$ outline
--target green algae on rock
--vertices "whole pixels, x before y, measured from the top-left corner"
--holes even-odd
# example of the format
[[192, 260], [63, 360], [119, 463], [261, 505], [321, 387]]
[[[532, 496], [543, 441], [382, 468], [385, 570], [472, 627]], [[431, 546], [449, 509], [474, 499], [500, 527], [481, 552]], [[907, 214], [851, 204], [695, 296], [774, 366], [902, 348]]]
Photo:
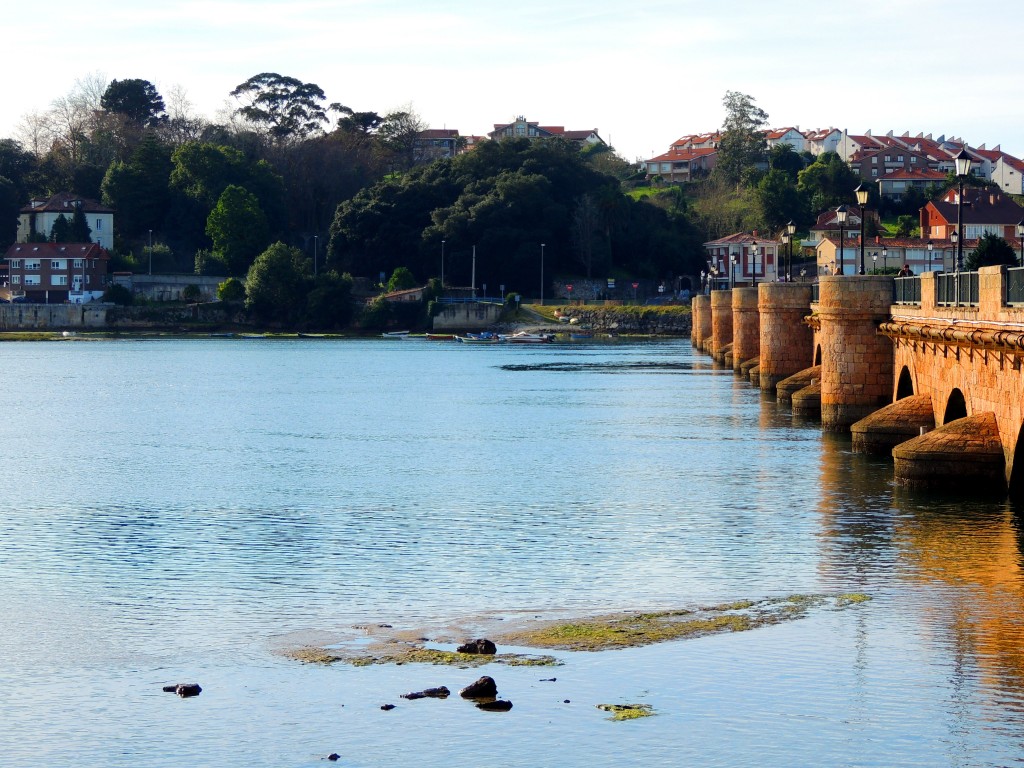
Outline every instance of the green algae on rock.
[[433, 649], [422, 646], [393, 643], [380, 643], [368, 652], [353, 653], [309, 646], [284, 651], [284, 655], [294, 660], [306, 663], [330, 664], [340, 662], [355, 666], [419, 664], [445, 665], [463, 668], [474, 668], [493, 663], [509, 666], [557, 666], [562, 663], [550, 655], [500, 654], [488, 655], [470, 654]]
[[513, 632], [497, 638], [502, 642], [521, 646], [576, 651], [592, 651], [632, 647], [721, 633], [746, 631], [800, 618], [813, 608], [842, 608], [871, 598], [865, 595], [793, 595], [788, 597], [751, 601], [747, 600], [696, 609], [620, 615], [616, 614], [585, 619], [569, 623], [550, 623]]
[[653, 716], [655, 714], [652, 706], [648, 704], [599, 704], [595, 706], [601, 710], [612, 713], [608, 720], [617, 721], [629, 720]]

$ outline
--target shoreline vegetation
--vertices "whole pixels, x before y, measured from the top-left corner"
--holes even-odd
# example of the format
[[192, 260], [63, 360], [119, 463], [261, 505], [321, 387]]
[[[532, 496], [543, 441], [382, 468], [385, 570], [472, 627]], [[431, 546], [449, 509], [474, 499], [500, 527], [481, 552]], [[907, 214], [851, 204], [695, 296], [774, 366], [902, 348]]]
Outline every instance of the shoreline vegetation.
[[[691, 309], [689, 305], [662, 306], [640, 305], [608, 306], [525, 305], [517, 311], [510, 312], [490, 329], [503, 332], [526, 331], [569, 335], [583, 330], [600, 332], [626, 338], [673, 338], [690, 336]], [[169, 320], [165, 323], [153, 322], [135, 327], [28, 329], [0, 331], [0, 341], [75, 341], [126, 338], [194, 338], [210, 337], [290, 339], [295, 338], [376, 338], [388, 328], [348, 328], [338, 332], [297, 331], [255, 326], [218, 323], [183, 324]]]
[[[546, 619], [536, 615], [481, 618], [455, 623], [432, 632], [423, 628], [396, 629], [389, 624], [360, 625], [323, 643], [310, 643], [281, 648], [280, 654], [297, 662], [328, 665], [338, 663], [354, 666], [426, 664], [472, 668], [494, 663], [510, 666], [561, 666], [565, 661], [553, 655], [534, 651], [598, 652], [645, 646], [718, 634], [749, 631], [807, 617], [814, 611], [842, 610], [872, 600], [863, 592], [826, 595], [794, 595], [654, 612], [626, 612], [572, 618]], [[462, 653], [453, 649], [464, 637], [486, 635], [499, 647], [514, 650], [490, 655]]]

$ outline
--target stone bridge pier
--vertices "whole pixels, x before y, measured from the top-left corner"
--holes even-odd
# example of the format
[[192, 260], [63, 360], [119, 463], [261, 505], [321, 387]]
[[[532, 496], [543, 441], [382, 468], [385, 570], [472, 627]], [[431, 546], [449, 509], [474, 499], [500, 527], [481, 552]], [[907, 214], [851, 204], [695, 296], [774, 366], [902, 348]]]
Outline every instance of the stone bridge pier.
[[704, 349], [705, 342], [711, 338], [712, 332], [711, 300], [709, 296], [701, 294], [694, 297], [691, 306], [692, 317], [691, 340], [694, 347], [698, 349]]
[[893, 280], [889, 276], [823, 276], [819, 282], [818, 320], [820, 324], [821, 366], [821, 408], [822, 428], [827, 431], [840, 432], [848, 430], [854, 423], [891, 402], [893, 383], [893, 346], [890, 340], [878, 332], [879, 326], [890, 319]]
[[775, 393], [779, 382], [811, 366], [813, 362], [813, 334], [811, 328], [803, 321], [809, 310], [811, 298], [811, 287], [805, 284], [793, 283], [762, 283], [758, 289], [758, 311], [760, 315], [760, 342], [759, 385], [761, 390]]
[[717, 361], [722, 361], [729, 345], [733, 343], [732, 296], [732, 290], [718, 290], [711, 292], [710, 297], [712, 324], [712, 331], [711, 354]]
[[732, 292], [733, 344], [733, 371], [740, 371], [743, 363], [759, 356], [760, 352], [760, 320], [758, 308], [758, 290], [756, 287], [734, 288]]

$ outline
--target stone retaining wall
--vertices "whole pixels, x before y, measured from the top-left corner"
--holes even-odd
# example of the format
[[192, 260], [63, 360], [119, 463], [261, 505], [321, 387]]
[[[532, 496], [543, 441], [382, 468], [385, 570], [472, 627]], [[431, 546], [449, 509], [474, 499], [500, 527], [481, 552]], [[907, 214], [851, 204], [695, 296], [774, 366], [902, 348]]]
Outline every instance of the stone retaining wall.
[[655, 307], [616, 307], [573, 307], [565, 310], [565, 314], [578, 321], [578, 325], [585, 326], [600, 330], [629, 334], [689, 336], [692, 331], [692, 314], [683, 312], [667, 312]]

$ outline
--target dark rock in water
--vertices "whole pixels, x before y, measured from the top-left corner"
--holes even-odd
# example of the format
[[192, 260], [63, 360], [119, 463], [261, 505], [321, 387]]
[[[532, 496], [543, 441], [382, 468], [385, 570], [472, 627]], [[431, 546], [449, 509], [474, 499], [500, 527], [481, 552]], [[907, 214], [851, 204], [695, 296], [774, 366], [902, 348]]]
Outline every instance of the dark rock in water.
[[331, 753], [333, 754], [328, 755], [326, 759], [330, 761], [336, 761], [340, 760], [340, 755], [336, 753]]
[[378, 628], [393, 628], [392, 624], [383, 623], [382, 624], [378, 624]]
[[396, 705], [390, 704], [385, 704], [380, 707], [381, 710], [385, 711], [389, 711], [394, 709]]
[[444, 686], [430, 688], [417, 692], [413, 692], [401, 695], [401, 698], [412, 700], [424, 698], [447, 698], [450, 694], [450, 690]]
[[554, 682], [558, 679], [554, 677], [550, 678], [547, 678], [538, 680], [541, 682]]
[[513, 706], [510, 701], [500, 700], [485, 702], [479, 702], [476, 706], [480, 709], [486, 711], [494, 711], [498, 712], [509, 711]]
[[478, 680], [462, 689], [459, 695], [464, 698], [475, 698], [496, 697], [497, 693], [497, 687], [495, 681], [490, 676], [482, 676]]
[[468, 642], [458, 647], [456, 652], [470, 654], [493, 655], [496, 653], [496, 645], [491, 641], [484, 638], [480, 638]]
[[562, 702], [566, 704], [572, 703], [570, 701], [570, 700], [567, 699]]
[[180, 683], [178, 684], [163, 686], [162, 689], [165, 692], [175, 693], [183, 698], [197, 696], [203, 690], [198, 683]]

